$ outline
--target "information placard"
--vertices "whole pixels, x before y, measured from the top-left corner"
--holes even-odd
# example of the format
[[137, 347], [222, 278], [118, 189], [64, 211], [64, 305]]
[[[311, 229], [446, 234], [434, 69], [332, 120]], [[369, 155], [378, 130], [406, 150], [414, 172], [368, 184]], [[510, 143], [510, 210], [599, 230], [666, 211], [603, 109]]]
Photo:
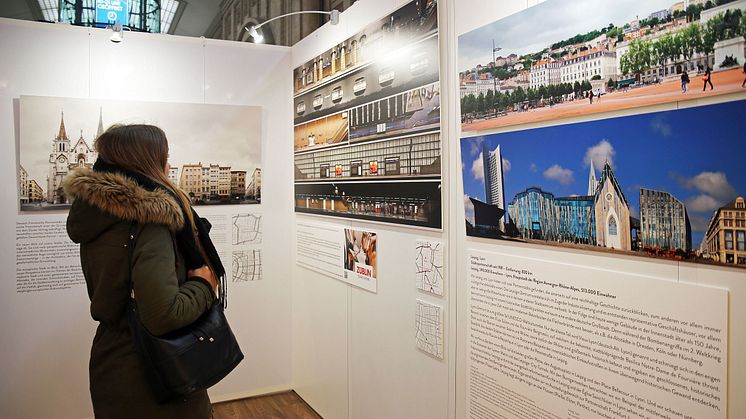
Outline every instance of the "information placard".
[[469, 255], [468, 372], [468, 411], [472, 418], [535, 417], [524, 413], [541, 412], [541, 418], [725, 418], [727, 402], [727, 332], [728, 290], [680, 283], [619, 272], [472, 250]]

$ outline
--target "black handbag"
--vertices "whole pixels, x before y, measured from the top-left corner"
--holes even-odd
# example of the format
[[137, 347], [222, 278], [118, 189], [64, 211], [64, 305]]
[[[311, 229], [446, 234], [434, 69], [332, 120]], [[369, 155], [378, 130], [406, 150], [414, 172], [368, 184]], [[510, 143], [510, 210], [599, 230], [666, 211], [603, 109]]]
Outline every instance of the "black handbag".
[[[138, 313], [136, 301], [133, 294], [127, 305], [127, 319], [135, 345], [144, 364], [149, 383], [159, 403], [188, 396], [194, 392], [208, 388], [219, 382], [226, 376], [243, 360], [244, 356], [224, 314], [224, 297], [218, 299], [203, 315], [190, 325], [160, 336], [154, 336], [143, 326]], [[136, 226], [133, 222], [130, 231], [128, 249], [128, 259], [131, 285], [132, 260], [136, 235]]]

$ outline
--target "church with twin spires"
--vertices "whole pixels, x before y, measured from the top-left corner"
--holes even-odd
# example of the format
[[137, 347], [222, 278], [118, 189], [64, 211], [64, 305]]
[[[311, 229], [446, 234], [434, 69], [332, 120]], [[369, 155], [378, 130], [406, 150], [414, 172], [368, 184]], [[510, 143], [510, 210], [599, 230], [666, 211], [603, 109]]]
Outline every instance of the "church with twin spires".
[[[49, 156], [49, 160], [47, 182], [47, 202], [51, 204], [63, 204], [68, 203], [67, 198], [62, 190], [62, 179], [73, 169], [79, 167], [84, 167], [91, 168], [95, 162], [97, 154], [92, 147], [92, 143], [89, 145], [84, 138], [82, 129], [81, 128], [80, 136], [74, 144], [70, 139], [67, 134], [64, 121], [64, 113], [63, 111], [58, 133], [53, 141], [52, 150]], [[97, 133], [94, 139], [103, 133], [102, 111], [100, 110]]]

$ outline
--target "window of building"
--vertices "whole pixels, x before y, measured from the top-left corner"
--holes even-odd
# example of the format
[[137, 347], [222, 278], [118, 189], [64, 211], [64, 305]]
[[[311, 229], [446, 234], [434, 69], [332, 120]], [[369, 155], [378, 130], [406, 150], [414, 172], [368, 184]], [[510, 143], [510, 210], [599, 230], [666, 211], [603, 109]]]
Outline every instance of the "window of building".
[[361, 176], [362, 172], [361, 168], [362, 162], [361, 160], [355, 160], [350, 162], [350, 176]]
[[733, 240], [734, 238], [733, 231], [731, 230], [725, 230], [725, 249], [728, 250], [733, 250], [734, 248]]
[[736, 247], [738, 251], [746, 251], [746, 231], [736, 231], [737, 239]]
[[330, 174], [330, 168], [329, 164], [322, 164], [320, 167], [320, 177], [323, 178], [328, 178]]
[[617, 225], [616, 220], [614, 217], [610, 217], [608, 229], [609, 231], [609, 235], [613, 235], [613, 236], [617, 235]]

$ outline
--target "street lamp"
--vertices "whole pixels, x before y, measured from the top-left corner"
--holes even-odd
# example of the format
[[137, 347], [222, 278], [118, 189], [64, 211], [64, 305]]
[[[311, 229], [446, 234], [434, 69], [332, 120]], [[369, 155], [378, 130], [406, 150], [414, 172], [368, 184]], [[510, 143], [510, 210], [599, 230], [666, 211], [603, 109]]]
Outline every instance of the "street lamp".
[[281, 18], [293, 15], [304, 14], [324, 14], [330, 16], [330, 23], [333, 25], [337, 25], [339, 22], [340, 11], [335, 9], [331, 11], [301, 11], [284, 14], [274, 17], [259, 24], [244, 28], [250, 35], [254, 40], [255, 43], [262, 43], [264, 38], [262, 34], [258, 31], [261, 27], [270, 22]]
[[[493, 68], [497, 68], [496, 62], [496, 58], [495, 53], [503, 48], [499, 47], [495, 47], [495, 43], [493, 38], [492, 42]], [[493, 72], [493, 106], [495, 100], [497, 96], [497, 86], [495, 74]]]

